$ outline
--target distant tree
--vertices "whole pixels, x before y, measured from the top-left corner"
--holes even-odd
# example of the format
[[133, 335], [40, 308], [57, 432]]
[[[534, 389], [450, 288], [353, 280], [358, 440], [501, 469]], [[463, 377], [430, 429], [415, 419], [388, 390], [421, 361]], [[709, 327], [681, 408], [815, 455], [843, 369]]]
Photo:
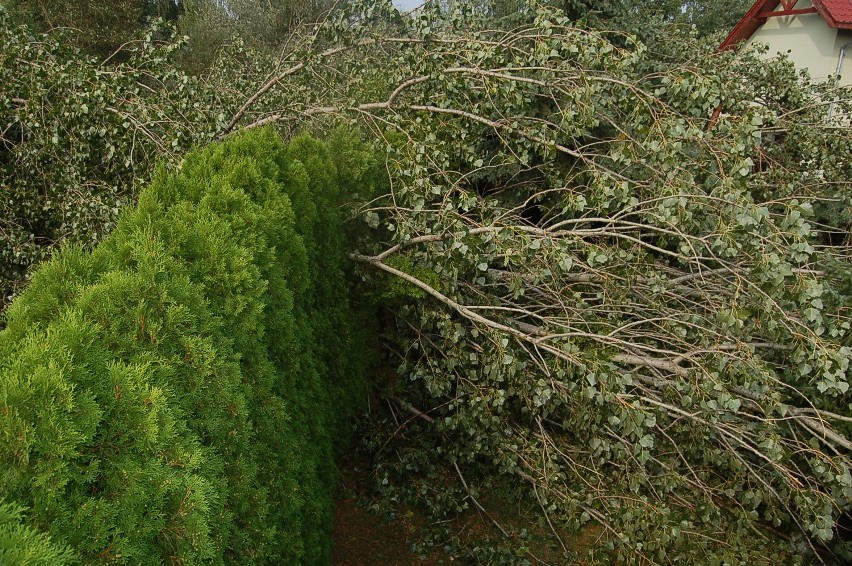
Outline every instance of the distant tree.
[[181, 31], [189, 37], [189, 47], [184, 56], [184, 62], [187, 68], [196, 73], [203, 73], [211, 66], [221, 48], [234, 40], [240, 41], [252, 48], [274, 52], [280, 51], [293, 38], [298, 28], [311, 25], [321, 20], [339, 3], [335, 0], [231, 0], [224, 2], [213, 0], [185, 0], [183, 5], [185, 13], [180, 20]]
[[57, 28], [67, 28], [75, 31], [66, 36], [78, 46], [96, 55], [107, 56], [122, 44], [137, 37], [148, 18], [157, 17], [175, 20], [182, 11], [181, 0], [114, 0], [110, 1], [98, 0], [8, 0], [7, 4], [19, 22], [27, 24], [37, 31], [45, 31]]
[[[752, 3], [752, 0], [546, 0], [546, 3], [562, 9], [567, 17], [573, 20], [596, 24], [606, 29], [621, 28], [641, 33], [651, 27], [667, 23], [694, 25], [701, 36], [729, 30], [740, 18]], [[500, 13], [509, 13], [514, 8], [523, 4], [523, 0], [485, 0], [498, 7]]]
[[701, 34], [727, 33], [740, 19], [753, 4], [753, 0], [690, 0], [683, 3], [683, 10], [679, 15], [675, 14], [675, 20], [695, 25]]
[[[628, 32], [640, 38], [653, 49], [665, 48], [667, 36], [671, 36], [672, 25], [690, 31], [693, 26], [698, 37], [716, 41], [715, 36], [726, 33], [735, 25], [751, 4], [751, 0], [594, 0], [544, 0], [540, 3], [559, 10], [572, 21], [584, 26], [603, 30]], [[445, 11], [454, 5], [472, 7], [474, 12], [482, 15], [493, 24], [510, 27], [523, 21], [528, 15], [529, 2], [522, 0], [479, 0], [443, 1], [433, 0], [430, 5], [441, 5]]]

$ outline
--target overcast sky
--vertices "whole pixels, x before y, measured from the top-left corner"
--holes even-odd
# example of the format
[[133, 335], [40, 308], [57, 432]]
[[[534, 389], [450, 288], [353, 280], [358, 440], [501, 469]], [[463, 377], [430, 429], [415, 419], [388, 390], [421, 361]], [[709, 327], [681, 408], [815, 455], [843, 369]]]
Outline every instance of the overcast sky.
[[402, 11], [408, 11], [422, 4], [426, 0], [394, 0], [394, 4]]

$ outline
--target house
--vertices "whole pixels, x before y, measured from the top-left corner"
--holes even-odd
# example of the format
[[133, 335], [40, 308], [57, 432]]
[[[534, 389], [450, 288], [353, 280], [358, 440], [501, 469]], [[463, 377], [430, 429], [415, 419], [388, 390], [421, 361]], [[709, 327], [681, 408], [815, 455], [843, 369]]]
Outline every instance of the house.
[[719, 49], [728, 49], [757, 42], [769, 45], [768, 56], [774, 56], [778, 53], [785, 53], [797, 68], [807, 69], [814, 80], [824, 80], [833, 75], [840, 75], [839, 85], [852, 85], [852, 0], [757, 0], [724, 41]]

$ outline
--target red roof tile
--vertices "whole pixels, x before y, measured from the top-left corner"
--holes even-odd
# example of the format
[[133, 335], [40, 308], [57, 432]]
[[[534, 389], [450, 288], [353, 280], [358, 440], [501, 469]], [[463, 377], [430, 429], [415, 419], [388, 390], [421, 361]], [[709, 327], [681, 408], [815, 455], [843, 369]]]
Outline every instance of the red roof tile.
[[818, 11], [826, 20], [831, 27], [838, 27], [844, 29], [852, 28], [852, 0], [814, 0], [814, 5]]

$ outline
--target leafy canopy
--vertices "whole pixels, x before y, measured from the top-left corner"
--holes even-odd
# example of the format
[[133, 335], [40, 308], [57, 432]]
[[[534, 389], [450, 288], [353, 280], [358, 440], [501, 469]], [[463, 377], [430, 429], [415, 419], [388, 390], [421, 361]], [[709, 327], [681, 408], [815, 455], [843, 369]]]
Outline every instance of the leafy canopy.
[[[387, 3], [355, 2], [314, 36], [314, 50], [266, 63], [266, 71], [225, 131], [277, 122], [282, 128], [321, 127], [330, 116], [361, 122], [385, 141], [393, 191], [364, 203], [359, 217], [374, 231], [351, 257], [381, 286], [392, 275], [423, 293], [400, 291], [388, 314], [387, 355], [405, 385], [386, 392], [394, 407], [411, 415], [403, 434], [394, 418], [377, 416], [366, 442], [379, 462], [376, 488], [390, 499], [421, 504], [440, 525], [487, 491], [527, 501], [567, 554], [581, 553], [600, 563], [794, 563], [820, 556], [839, 562], [851, 555], [842, 525], [852, 500], [849, 369], [850, 351], [850, 164], [842, 156], [851, 132], [826, 122], [826, 102], [837, 97], [831, 85], [809, 85], [784, 61], [763, 62], [755, 52], [713, 54], [673, 26], [651, 50], [633, 35], [581, 28], [557, 11], [532, 3], [517, 11], [523, 24], [507, 29], [492, 25], [487, 13], [465, 3], [431, 4], [401, 20]], [[492, 542], [467, 549], [480, 560], [513, 562], [525, 549], [521, 534], [502, 524], [494, 532], [513, 541], [507, 556]], [[570, 544], [572, 536], [599, 540], [588, 549]]]
[[175, 165], [190, 147], [211, 140], [224, 116], [217, 106], [215, 93], [176, 68], [173, 60], [182, 43], [162, 41], [159, 27], [150, 29], [144, 38], [128, 47], [123, 61], [107, 66], [67, 45], [67, 33], [57, 32], [33, 37], [30, 28], [15, 25], [0, 6], [0, 103], [0, 196], [0, 307], [24, 285], [28, 267], [48, 257], [52, 247], [65, 241], [91, 247], [114, 228], [119, 211], [133, 199], [140, 187], [149, 181], [156, 160]]

